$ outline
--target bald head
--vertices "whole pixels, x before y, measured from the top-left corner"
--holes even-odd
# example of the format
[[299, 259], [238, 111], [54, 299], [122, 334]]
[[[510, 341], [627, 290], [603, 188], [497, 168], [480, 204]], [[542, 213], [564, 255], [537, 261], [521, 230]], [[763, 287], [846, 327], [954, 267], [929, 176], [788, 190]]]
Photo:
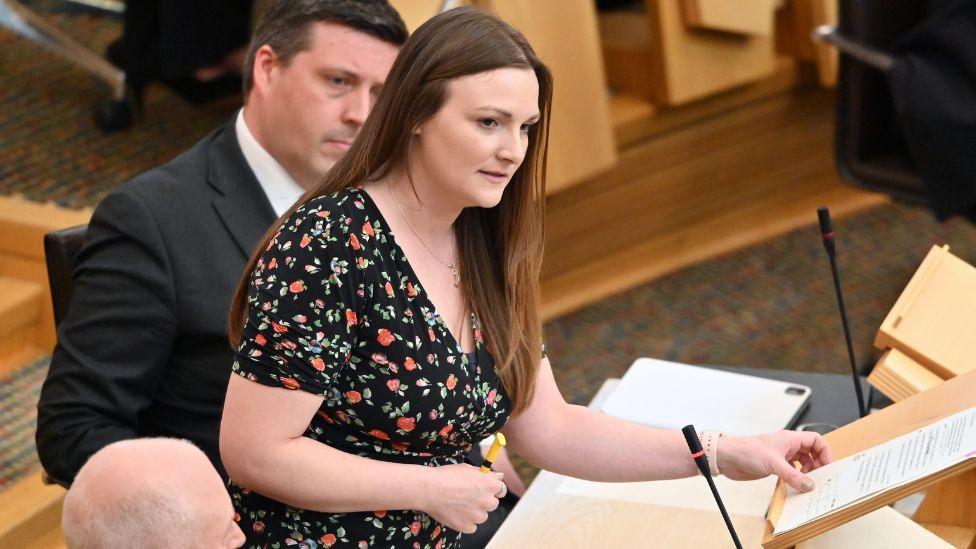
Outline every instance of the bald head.
[[219, 548], [238, 547], [245, 541], [233, 518], [233, 507], [222, 480], [203, 452], [187, 441], [174, 439], [157, 438], [121, 441], [107, 446], [92, 456], [79, 472], [64, 501], [62, 528], [69, 549], [88, 549], [134, 545], [162, 549], [193, 546]]

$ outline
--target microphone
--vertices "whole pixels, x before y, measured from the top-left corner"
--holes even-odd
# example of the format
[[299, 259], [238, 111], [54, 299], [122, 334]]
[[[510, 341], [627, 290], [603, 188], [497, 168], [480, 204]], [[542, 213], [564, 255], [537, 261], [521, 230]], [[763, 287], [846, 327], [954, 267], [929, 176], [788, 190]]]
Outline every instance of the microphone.
[[742, 549], [742, 546], [712, 478], [708, 459], [702, 447], [696, 431], [693, 425], [687, 425], [682, 430], [692, 456], [702, 474], [707, 480], [709, 487], [718, 506], [735, 545], [736, 549]]
[[836, 252], [834, 238], [829, 210], [826, 206], [821, 206], [817, 211], [823, 243], [830, 262], [835, 290], [837, 298], [852, 374], [860, 415], [863, 419], [867, 413], [857, 369], [855, 356], [848, 323], [841, 287], [839, 273], [836, 260]]

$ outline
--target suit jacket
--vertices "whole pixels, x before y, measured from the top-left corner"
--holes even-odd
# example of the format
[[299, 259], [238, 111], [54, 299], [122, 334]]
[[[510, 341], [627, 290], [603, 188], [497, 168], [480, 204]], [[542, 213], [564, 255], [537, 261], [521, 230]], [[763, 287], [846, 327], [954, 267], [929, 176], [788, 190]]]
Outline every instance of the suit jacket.
[[163, 166], [137, 176], [108, 195], [95, 210], [76, 264], [71, 310], [58, 328], [58, 341], [38, 405], [37, 449], [44, 468], [58, 481], [70, 483], [91, 453], [114, 441], [147, 436], [185, 437], [201, 448], [225, 478], [218, 451], [219, 424], [233, 356], [225, 331], [230, 302], [250, 252], [277, 216], [240, 150], [232, 121]]

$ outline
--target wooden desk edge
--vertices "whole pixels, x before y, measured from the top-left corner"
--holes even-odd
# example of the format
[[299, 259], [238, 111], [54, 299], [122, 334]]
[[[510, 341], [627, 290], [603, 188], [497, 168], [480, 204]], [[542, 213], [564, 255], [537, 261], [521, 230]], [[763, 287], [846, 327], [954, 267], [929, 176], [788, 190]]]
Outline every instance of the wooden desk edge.
[[[824, 437], [836, 459], [841, 459], [926, 426], [960, 412], [976, 406], [976, 370], [966, 374], [958, 376], [927, 391], [919, 393], [880, 411], [833, 431]], [[830, 519], [845, 518], [850, 520], [920, 490], [945, 478], [976, 468], [976, 459], [968, 459], [960, 464], [868, 499], [847, 509], [854, 516], [848, 516], [844, 510], [833, 513], [797, 529], [777, 536], [772, 536], [772, 530], [781, 513], [786, 494], [785, 486], [781, 480], [778, 484], [769, 508], [766, 530], [762, 545], [766, 549], [776, 549], [789, 546], [839, 525], [829, 523]], [[816, 524], [829, 524], [823, 531], [811, 532]]]

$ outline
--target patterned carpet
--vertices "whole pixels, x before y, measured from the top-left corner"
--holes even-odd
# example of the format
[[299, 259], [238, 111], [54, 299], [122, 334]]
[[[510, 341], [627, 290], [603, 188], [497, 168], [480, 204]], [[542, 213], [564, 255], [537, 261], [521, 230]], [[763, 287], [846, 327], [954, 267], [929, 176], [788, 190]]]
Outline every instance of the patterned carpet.
[[11, 482], [31, 472], [38, 465], [34, 441], [37, 415], [36, 406], [43, 380], [47, 370], [49, 358], [44, 358], [4, 378], [0, 378], [0, 491]]
[[[829, 265], [816, 226], [811, 225], [758, 245], [681, 270], [653, 282], [550, 322], [546, 328], [548, 347], [559, 384], [569, 402], [587, 403], [605, 378], [621, 376], [635, 358], [645, 356], [696, 364], [722, 364], [735, 366], [843, 373], [850, 371]], [[871, 346], [878, 327], [933, 244], [949, 243], [951, 252], [971, 264], [976, 264], [976, 226], [958, 219], [940, 224], [924, 209], [896, 204], [877, 207], [852, 217], [835, 220], [838, 262], [858, 364], [874, 364], [878, 352]]]
[[[226, 121], [239, 105], [239, 97], [204, 106], [190, 104], [159, 84], [148, 87], [144, 103], [144, 114], [132, 129], [105, 136], [94, 126], [93, 106], [109, 97], [108, 87], [62, 59], [6, 29], [0, 29], [0, 148], [0, 195], [20, 193], [33, 200], [51, 200], [63, 206], [78, 207], [94, 205], [111, 189], [136, 174], [168, 160]], [[86, 14], [39, 11], [45, 18], [95, 52], [103, 52], [107, 44], [121, 34], [121, 22], [111, 17]]]
[[[558, 385], [567, 401], [586, 405], [607, 377], [620, 377], [637, 357], [650, 357], [693, 364], [711, 364], [849, 374], [849, 364], [828, 261], [816, 226], [811, 225], [758, 245], [689, 267], [550, 322], [546, 326], [547, 345]], [[924, 209], [892, 203], [834, 222], [839, 268], [858, 365], [874, 364], [880, 354], [872, 345], [876, 331], [932, 245], [949, 243], [951, 253], [976, 266], [976, 225], [957, 219], [940, 224]], [[538, 470], [517, 458], [513, 461], [523, 478], [533, 479]]]
[[[548, 347], [558, 381], [568, 401], [586, 404], [605, 378], [620, 376], [636, 357], [647, 356], [697, 364], [717, 364], [844, 373], [848, 367], [828, 264], [815, 227], [811, 226], [769, 241], [680, 271], [550, 322], [546, 327]], [[234, 100], [202, 107], [191, 105], [159, 86], [148, 91], [145, 117], [131, 130], [103, 137], [91, 121], [91, 106], [108, 92], [85, 74], [7, 31], [0, 30], [0, 113], [0, 194], [22, 193], [35, 200], [54, 200], [66, 206], [92, 206], [118, 183], [177, 154], [228, 118], [235, 108]], [[939, 225], [924, 209], [888, 204], [836, 222], [839, 260], [859, 362], [869, 364], [876, 352], [870, 346], [877, 327], [933, 243], [949, 243], [955, 254], [976, 265], [976, 227], [958, 219]], [[45, 368], [44, 360], [7, 379], [0, 379], [0, 487], [35, 467], [33, 440], [36, 398]], [[54, 14], [50, 19], [98, 52], [120, 32], [117, 21], [88, 15]], [[534, 475], [533, 468], [518, 464], [526, 477]]]

